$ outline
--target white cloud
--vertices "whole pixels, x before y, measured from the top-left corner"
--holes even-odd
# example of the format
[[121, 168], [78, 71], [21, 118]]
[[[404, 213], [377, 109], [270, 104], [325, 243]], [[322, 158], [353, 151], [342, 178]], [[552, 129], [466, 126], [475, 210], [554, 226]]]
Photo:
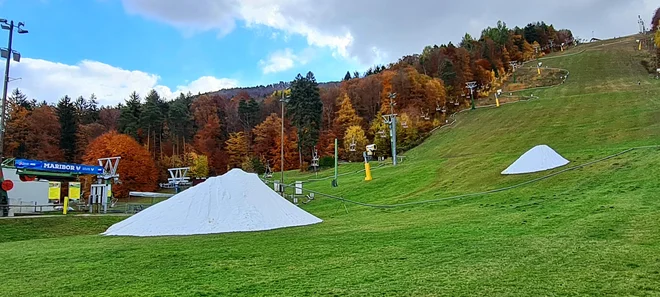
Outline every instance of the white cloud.
[[477, 36], [485, 24], [494, 26], [498, 20], [503, 20], [510, 26], [524, 26], [530, 22], [543, 21], [554, 24], [558, 27], [572, 29], [577, 36], [589, 37], [594, 29], [597, 37], [605, 38], [636, 33], [638, 13], [648, 22], [659, 0], [578, 0], [549, 2], [545, 0], [515, 0], [501, 1], [479, 0], [458, 1], [438, 0], [384, 0], [376, 1], [330, 0], [322, 1], [305, 0], [121, 0], [129, 13], [137, 14], [182, 28], [201, 30], [217, 30], [221, 35], [234, 30], [237, 21], [242, 21], [248, 26], [265, 26], [305, 37], [309, 45], [332, 48], [338, 57], [355, 59], [365, 66], [385, 60], [393, 61], [404, 55], [419, 52], [427, 45], [446, 43], [450, 41], [457, 43], [466, 32]]
[[291, 49], [288, 48], [283, 51], [278, 51], [273, 53], [269, 56], [267, 61], [261, 60], [260, 59], [259, 64], [262, 68], [262, 72], [265, 74], [275, 73], [283, 71], [288, 70], [294, 67], [296, 56], [292, 53]]
[[96, 61], [84, 60], [75, 65], [70, 65], [38, 59], [23, 58], [20, 63], [13, 63], [10, 76], [22, 79], [10, 82], [9, 89], [20, 88], [31, 97], [41, 101], [55, 102], [65, 95], [72, 97], [88, 96], [94, 93], [99, 99], [99, 103], [105, 105], [114, 105], [123, 101], [131, 92], [135, 91], [142, 95], [146, 94], [149, 90], [154, 89], [170, 100], [181, 92], [187, 93], [189, 91], [195, 94], [199, 92], [215, 91], [224, 88], [237, 87], [238, 80], [205, 76], [186, 84], [178, 86], [174, 91], [166, 86], [159, 84], [160, 76], [136, 70], [126, 70]]
[[290, 48], [286, 48], [286, 49], [274, 52], [270, 54], [267, 60], [259, 60], [259, 66], [261, 66], [263, 74], [277, 73], [291, 69], [297, 65], [305, 65], [315, 53], [311, 48], [304, 49], [300, 54], [294, 54]]

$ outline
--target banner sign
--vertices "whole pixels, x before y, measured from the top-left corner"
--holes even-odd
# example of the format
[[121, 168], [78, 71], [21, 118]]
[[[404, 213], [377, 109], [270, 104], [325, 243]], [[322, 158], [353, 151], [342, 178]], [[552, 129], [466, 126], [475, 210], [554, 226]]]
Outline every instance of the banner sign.
[[60, 200], [61, 196], [61, 182], [49, 182], [49, 188], [48, 199], [51, 200]]
[[60, 163], [44, 161], [35, 160], [15, 159], [15, 167], [18, 169], [23, 169], [39, 171], [54, 172], [59, 172], [77, 174], [84, 174], [99, 175], [103, 174], [104, 169], [100, 166], [85, 165], [77, 164]]
[[81, 183], [79, 182], [69, 182], [68, 195], [70, 199], [80, 199], [81, 191]]

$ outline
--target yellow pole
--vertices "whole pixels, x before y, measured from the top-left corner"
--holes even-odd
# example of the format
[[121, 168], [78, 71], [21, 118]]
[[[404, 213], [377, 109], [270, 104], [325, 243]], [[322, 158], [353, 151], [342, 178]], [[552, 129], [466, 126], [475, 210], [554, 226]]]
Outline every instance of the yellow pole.
[[68, 209], [69, 197], [67, 196], [64, 197], [63, 211], [63, 215], [66, 215], [68, 211]]
[[370, 164], [367, 162], [365, 162], [365, 171], [366, 175], [365, 177], [365, 181], [370, 181], [372, 180], [372, 176], [370, 170]]
[[496, 107], [499, 107], [500, 105], [498, 97], [496, 95]]
[[639, 49], [637, 50], [641, 51], [642, 49], [642, 43], [640, 40], [639, 45]]
[[541, 71], [540, 67], [537, 67], [538, 75], [541, 75]]

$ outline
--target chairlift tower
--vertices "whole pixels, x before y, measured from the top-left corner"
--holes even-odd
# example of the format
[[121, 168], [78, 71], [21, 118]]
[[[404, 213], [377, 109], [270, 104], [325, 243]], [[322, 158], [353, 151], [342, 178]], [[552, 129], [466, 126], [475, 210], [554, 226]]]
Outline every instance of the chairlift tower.
[[638, 21], [640, 32], [640, 34], [642, 34], [646, 33], [645, 23], [643, 19], [642, 20], [641, 15], [638, 15]]
[[103, 172], [101, 175], [97, 175], [97, 183], [91, 185], [91, 188], [89, 200], [89, 212], [94, 213], [94, 205], [97, 205], [97, 212], [101, 212], [102, 208], [103, 213], [107, 213], [107, 203], [108, 197], [112, 190], [111, 182], [120, 183], [119, 176], [117, 172], [119, 162], [122, 157], [112, 157], [108, 158], [104, 158], [98, 159], [99, 166], [103, 167]]
[[472, 110], [476, 109], [473, 92], [474, 90], [477, 86], [477, 82], [476, 81], [466, 82], [466, 88], [470, 89], [471, 101], [471, 108]]
[[390, 100], [390, 105], [391, 113], [387, 115], [382, 116], [385, 124], [389, 125], [390, 129], [391, 144], [392, 156], [392, 162], [393, 166], [397, 165], [396, 142], [396, 120], [397, 114], [395, 114], [393, 109], [396, 104], [395, 101], [397, 94], [391, 92], [388, 96]]
[[319, 158], [317, 150], [315, 146], [312, 151], [312, 154], [311, 165], [316, 173], [318, 171], [319, 163]]
[[516, 83], [516, 71], [518, 64], [518, 62], [516, 61], [510, 61], [509, 63], [512, 69], [513, 75], [513, 83]]
[[168, 171], [170, 175], [168, 179], [169, 184], [174, 187], [175, 193], [179, 193], [181, 186], [190, 186], [191, 184], [187, 175], [191, 167], [183, 167], [181, 168], [169, 168]]

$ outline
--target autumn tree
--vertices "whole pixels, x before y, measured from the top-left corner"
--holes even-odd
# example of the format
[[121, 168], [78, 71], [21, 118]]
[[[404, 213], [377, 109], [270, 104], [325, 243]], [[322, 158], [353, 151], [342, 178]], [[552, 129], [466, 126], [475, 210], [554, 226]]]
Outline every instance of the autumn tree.
[[338, 107], [337, 104], [337, 98], [339, 98], [342, 91], [340, 87], [330, 87], [326, 88], [320, 89], [320, 95], [323, 106], [321, 131], [327, 131], [332, 129]]
[[87, 146], [95, 139], [108, 131], [105, 126], [98, 123], [89, 123], [91, 124], [82, 125], [82, 124], [78, 126], [76, 134], [76, 155], [75, 162], [81, 162], [83, 157], [87, 150]]
[[365, 133], [361, 126], [355, 125], [347, 128], [347, 129], [344, 135], [344, 159], [351, 161], [359, 161], [363, 159], [362, 154], [365, 150], [365, 148], [368, 143]]
[[76, 155], [76, 150], [78, 123], [77, 115], [75, 105], [68, 96], [64, 96], [57, 104], [57, 113], [60, 125], [60, 148], [62, 149], [64, 156], [66, 162], [74, 162]]
[[12, 94], [8, 101], [8, 115], [5, 124], [4, 153], [6, 156], [21, 157], [26, 157], [28, 146], [27, 140], [31, 131], [28, 128], [30, 124], [29, 119], [29, 110], [23, 105], [21, 103], [24, 97], [22, 93], [17, 94]]
[[277, 161], [275, 152], [280, 150], [278, 139], [281, 138], [281, 118], [276, 114], [271, 114], [261, 123], [256, 126], [253, 130], [254, 140], [252, 148], [254, 155], [269, 161], [269, 164], [273, 164]]
[[209, 162], [211, 174], [217, 175], [225, 172], [227, 168], [226, 154], [224, 150], [224, 142], [222, 139], [222, 134], [220, 122], [218, 115], [218, 106], [215, 100], [203, 94], [193, 102], [191, 109], [198, 130], [194, 137], [194, 145], [197, 150], [209, 158]]
[[204, 155], [197, 154], [194, 152], [190, 152], [186, 154], [186, 160], [185, 165], [191, 168], [190, 169], [189, 176], [197, 178], [203, 178], [208, 177], [209, 173], [209, 168], [208, 157]]
[[334, 131], [335, 135], [344, 135], [349, 126], [361, 126], [362, 119], [357, 115], [355, 110], [348, 95], [344, 93], [340, 98], [336, 98], [341, 101], [340, 107], [335, 118], [334, 125]]
[[378, 150], [377, 155], [382, 156], [389, 156], [390, 152], [389, 148], [391, 143], [389, 125], [385, 124], [382, 118], [375, 118], [371, 123], [369, 129], [370, 134], [374, 136], [372, 143], [375, 144]]
[[48, 105], [40, 105], [31, 112], [28, 117], [28, 121], [29, 125], [26, 131], [29, 131], [27, 139], [28, 149], [27, 155], [33, 159], [53, 161], [64, 161], [64, 156], [63, 152], [60, 148], [60, 131], [61, 127], [58, 120], [57, 109]]
[[[291, 98], [289, 102], [287, 111], [293, 125], [297, 128], [298, 134], [298, 147], [300, 153], [310, 151], [317, 144], [321, 125], [321, 120], [323, 106], [320, 98], [318, 84], [312, 72], [308, 72], [304, 78], [299, 73], [291, 85]], [[300, 156], [300, 162], [302, 165], [302, 156]]]
[[[284, 170], [291, 170], [300, 168], [299, 155], [298, 148], [299, 148], [298, 144], [296, 140], [297, 130], [294, 126], [285, 133], [284, 142]], [[274, 156], [275, 162], [271, 164], [273, 171], [281, 171], [281, 138], [277, 137], [275, 140], [276, 145], [271, 150], [271, 154]]]
[[235, 168], [241, 168], [243, 163], [248, 156], [248, 151], [249, 149], [246, 135], [242, 132], [231, 133], [229, 138], [226, 142], [226, 148], [228, 156], [228, 169]]
[[102, 107], [99, 112], [99, 119], [98, 123], [106, 127], [107, 131], [117, 130], [118, 129], [120, 113], [120, 109], [115, 107]]
[[116, 196], [123, 197], [127, 197], [129, 191], [143, 191], [147, 192], [156, 190], [157, 186], [158, 174], [154, 161], [148, 151], [135, 140], [127, 135], [117, 133], [113, 131], [105, 134], [99, 137], [89, 144], [87, 152], [84, 156], [83, 159], [86, 164], [98, 164], [97, 159], [112, 156], [117, 156], [121, 158], [117, 171], [120, 177], [121, 183], [113, 185], [113, 192]]

